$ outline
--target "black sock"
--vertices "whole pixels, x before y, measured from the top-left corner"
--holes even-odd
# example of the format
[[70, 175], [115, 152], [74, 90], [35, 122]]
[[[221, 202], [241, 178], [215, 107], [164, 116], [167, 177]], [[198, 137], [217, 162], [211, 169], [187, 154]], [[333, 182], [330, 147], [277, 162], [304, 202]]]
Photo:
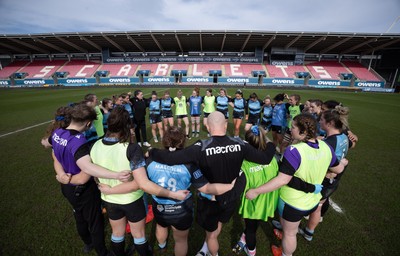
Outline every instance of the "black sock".
[[330, 205], [329, 203], [329, 199], [328, 197], [322, 206], [321, 211], [321, 217], [323, 217], [326, 213], [328, 210]]
[[135, 248], [139, 255], [142, 256], [152, 256], [153, 254], [151, 250], [147, 241], [145, 243], [141, 244], [135, 244]]
[[114, 254], [116, 256], [125, 255], [125, 241], [124, 241], [117, 243], [112, 241], [111, 244], [111, 250]]

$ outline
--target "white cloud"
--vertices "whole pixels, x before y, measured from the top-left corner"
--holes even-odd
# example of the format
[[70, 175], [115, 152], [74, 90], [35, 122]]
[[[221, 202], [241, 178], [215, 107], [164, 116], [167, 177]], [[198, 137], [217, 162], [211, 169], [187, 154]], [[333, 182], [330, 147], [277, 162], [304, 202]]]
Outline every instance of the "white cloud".
[[[41, 0], [32, 1], [24, 0], [0, 0], [0, 33], [6, 34], [19, 33], [38, 33], [61, 32], [159, 30], [255, 30], [278, 31], [308, 31], [331, 32], [362, 32], [381, 33], [385, 32], [400, 14], [400, 0], [355, 0], [351, 1], [337, 0], [328, 1], [312, 0], [299, 1], [295, 0], [267, 1], [258, 0], [250, 1], [233, 0], [229, 1], [205, 0], [165, 0], [161, 1], [151, 0], [144, 1], [132, 0], [116, 0], [112, 1], [98, 0], [71, 0], [67, 1]], [[392, 28], [391, 33], [400, 33], [400, 21]]]

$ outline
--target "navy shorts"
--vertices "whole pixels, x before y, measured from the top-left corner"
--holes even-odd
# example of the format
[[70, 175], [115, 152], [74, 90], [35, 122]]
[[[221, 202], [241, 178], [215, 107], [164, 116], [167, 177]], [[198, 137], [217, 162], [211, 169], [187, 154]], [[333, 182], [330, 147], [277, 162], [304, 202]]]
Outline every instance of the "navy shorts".
[[224, 110], [221, 110], [217, 109], [217, 111], [221, 112], [225, 117], [225, 119], [228, 119], [229, 118], [229, 114], [228, 109]]
[[170, 110], [163, 110], [161, 114], [162, 116], [162, 118], [172, 118], [173, 116], [172, 111]]
[[150, 118], [150, 124], [154, 124], [159, 123], [162, 121], [161, 115], [157, 114], [159, 115], [155, 115], [151, 114], [149, 120]]
[[243, 119], [244, 115], [244, 111], [241, 112], [233, 111], [233, 116], [232, 114], [233, 118], [234, 119]]
[[158, 204], [154, 199], [152, 202], [154, 216], [157, 223], [158, 224], [163, 227], [167, 227], [172, 226], [179, 230], [183, 231], [188, 229], [192, 226], [193, 220], [193, 200], [191, 196], [184, 202], [180, 204], [172, 205]]
[[248, 124], [257, 125], [259, 124], [259, 120], [260, 120], [258, 116], [249, 116], [249, 117], [246, 123]]
[[277, 133], [280, 134], [285, 134], [286, 130], [286, 127], [282, 126], [271, 125], [271, 129], [272, 131]]
[[281, 217], [287, 221], [292, 222], [296, 222], [300, 221], [303, 217], [308, 215], [315, 211], [318, 207], [318, 203], [311, 209], [306, 211], [295, 208], [292, 206], [286, 203], [279, 197], [278, 204], [278, 210]]
[[227, 223], [236, 210], [236, 203], [231, 203], [227, 205], [222, 208], [217, 201], [211, 201], [199, 195], [197, 201], [197, 223], [204, 229], [209, 232], [215, 231], [218, 227], [218, 222]]

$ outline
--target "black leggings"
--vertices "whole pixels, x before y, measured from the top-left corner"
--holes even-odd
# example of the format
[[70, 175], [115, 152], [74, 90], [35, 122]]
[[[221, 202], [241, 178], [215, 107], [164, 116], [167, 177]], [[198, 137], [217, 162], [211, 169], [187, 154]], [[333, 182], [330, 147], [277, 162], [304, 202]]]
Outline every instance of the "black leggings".
[[244, 232], [246, 240], [246, 244], [249, 250], [254, 250], [256, 246], [256, 233], [260, 220], [248, 219], [244, 219], [245, 223], [245, 230]]
[[144, 119], [142, 120], [135, 120], [136, 127], [135, 128], [135, 135], [138, 143], [142, 142], [141, 141], [141, 135], [143, 139], [143, 142], [147, 142], [146, 128], [146, 124]]

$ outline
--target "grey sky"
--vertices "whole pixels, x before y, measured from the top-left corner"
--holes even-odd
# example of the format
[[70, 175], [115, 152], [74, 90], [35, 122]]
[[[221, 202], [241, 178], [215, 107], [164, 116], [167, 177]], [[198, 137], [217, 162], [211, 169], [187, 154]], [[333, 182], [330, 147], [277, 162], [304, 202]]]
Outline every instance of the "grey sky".
[[[0, 34], [68, 32], [130, 31], [143, 30], [252, 30], [275, 31], [340, 32], [384, 33], [400, 15], [400, 0], [302, 0], [260, 0], [246, 1], [232, 0], [228, 1], [212, 0], [109, 0], [70, 0], [66, 1], [52, 0], [0, 0]], [[400, 33], [400, 19], [392, 28], [390, 33]]]

